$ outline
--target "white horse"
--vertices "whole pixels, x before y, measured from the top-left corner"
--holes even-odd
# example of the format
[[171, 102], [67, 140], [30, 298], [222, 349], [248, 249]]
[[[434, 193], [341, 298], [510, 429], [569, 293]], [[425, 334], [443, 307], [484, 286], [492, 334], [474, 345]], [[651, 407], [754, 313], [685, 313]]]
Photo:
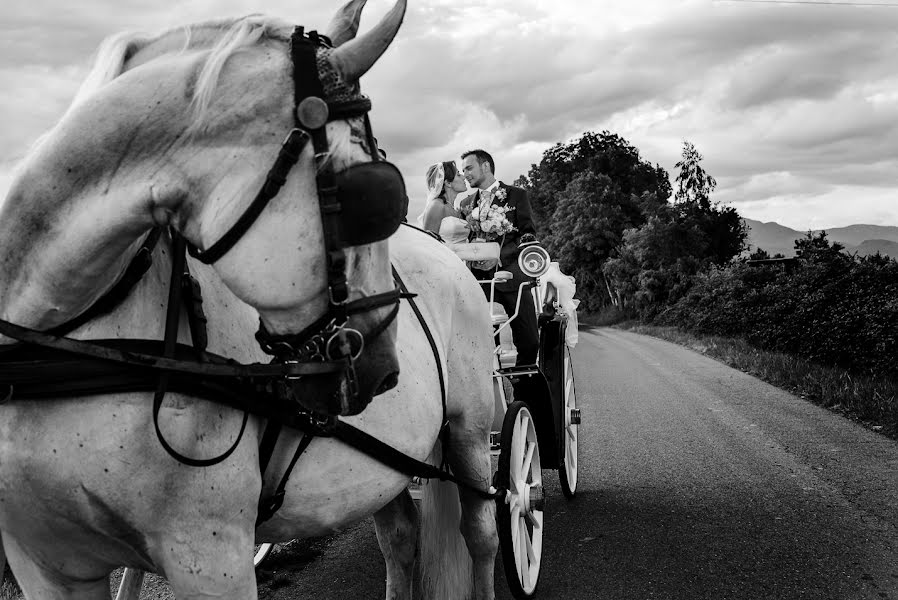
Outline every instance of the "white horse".
[[[291, 475], [282, 508], [256, 530], [258, 499], [276, 486], [302, 436], [288, 428], [279, 440], [263, 480], [259, 471], [259, 445], [266, 420], [252, 415], [239, 439], [244, 413], [216, 402], [169, 391], [158, 417], [161, 434], [177, 452], [190, 457], [215, 457], [240, 440], [233, 454], [217, 465], [199, 468], [180, 464], [161, 447], [153, 425], [152, 392], [65, 394], [46, 399], [24, 399], [0, 384], [0, 573], [7, 559], [27, 599], [108, 599], [110, 572], [121, 566], [164, 574], [178, 599], [257, 598], [252, 552], [254, 541], [280, 541], [330, 533], [373, 513], [387, 568], [386, 597], [411, 598], [415, 557], [420, 554], [426, 598], [494, 598], [493, 573], [497, 544], [493, 502], [446, 484], [426, 486], [417, 554], [418, 514], [405, 488], [410, 478], [330, 438], [314, 438]], [[197, 248], [208, 248], [228, 230], [250, 203], [294, 121], [294, 83], [289, 40], [293, 26], [269, 18], [255, 17], [177, 29], [155, 37], [118, 36], [102, 46], [96, 66], [69, 111], [26, 157], [0, 213], [0, 319], [44, 331], [76, 318], [114, 285], [153, 226], [172, 226]], [[321, 316], [329, 306], [322, 220], [316, 184], [316, 157], [307, 143], [283, 187], [227, 254], [210, 266], [188, 258], [189, 270], [202, 287], [209, 351], [247, 364], [269, 361], [253, 338], [260, 321], [272, 335], [296, 333]], [[457, 476], [484, 490], [490, 484], [488, 433], [494, 412], [490, 370], [493, 344], [484, 296], [454, 253], [421, 234], [402, 226], [390, 239], [345, 248], [350, 301], [392, 291], [391, 261], [413, 293], [431, 328], [446, 379], [450, 440], [448, 462]], [[349, 422], [415, 458], [438, 461], [443, 410], [435, 357], [418, 321], [403, 300], [398, 317], [355, 360], [359, 394], [347, 396], [345, 381], [329, 377], [303, 388], [302, 403], [319, 408], [337, 396]], [[77, 328], [68, 337], [86, 340], [120, 338], [162, 339], [173, 245], [166, 233], [155, 248], [153, 265], [116, 309]], [[317, 52], [318, 77], [328, 86], [357, 91], [357, 81], [385, 51], [397, 32], [406, 8], [402, 0], [369, 33], [356, 37], [363, 0], [353, 0], [336, 15], [327, 32], [335, 48]], [[375, 156], [363, 117], [327, 122], [328, 162], [338, 174]], [[380, 306], [351, 317], [348, 324], [364, 333], [387, 319], [392, 307]], [[177, 338], [189, 346], [193, 337], [182, 319]], [[0, 350], [14, 341], [0, 335]]]

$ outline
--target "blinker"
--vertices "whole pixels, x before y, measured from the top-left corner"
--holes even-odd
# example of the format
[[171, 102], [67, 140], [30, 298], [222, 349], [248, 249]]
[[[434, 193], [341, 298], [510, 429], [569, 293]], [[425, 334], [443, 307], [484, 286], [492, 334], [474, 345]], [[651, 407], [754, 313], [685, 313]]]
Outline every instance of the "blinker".
[[388, 238], [398, 229], [404, 217], [407, 199], [404, 181], [397, 167], [391, 163], [382, 160], [355, 165], [337, 174], [337, 194], [341, 209], [341, 230], [344, 246], [354, 246], [368, 244]]

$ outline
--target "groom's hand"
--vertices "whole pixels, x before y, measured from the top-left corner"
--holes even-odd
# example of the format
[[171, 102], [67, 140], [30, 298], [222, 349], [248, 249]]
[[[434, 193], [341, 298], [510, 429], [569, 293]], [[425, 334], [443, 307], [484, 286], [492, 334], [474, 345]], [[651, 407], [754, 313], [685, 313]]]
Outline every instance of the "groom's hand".
[[495, 259], [484, 259], [486, 260], [474, 261], [472, 263], [473, 267], [480, 270], [488, 271], [494, 269], [498, 265], [498, 261]]

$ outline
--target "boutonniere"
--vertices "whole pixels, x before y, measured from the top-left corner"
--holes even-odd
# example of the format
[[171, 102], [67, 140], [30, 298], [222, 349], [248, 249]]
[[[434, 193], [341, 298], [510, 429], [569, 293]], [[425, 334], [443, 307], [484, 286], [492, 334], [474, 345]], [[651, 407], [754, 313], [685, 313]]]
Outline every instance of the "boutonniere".
[[494, 198], [498, 200], [505, 200], [507, 197], [507, 193], [505, 189], [501, 187], [498, 187], [494, 194]]

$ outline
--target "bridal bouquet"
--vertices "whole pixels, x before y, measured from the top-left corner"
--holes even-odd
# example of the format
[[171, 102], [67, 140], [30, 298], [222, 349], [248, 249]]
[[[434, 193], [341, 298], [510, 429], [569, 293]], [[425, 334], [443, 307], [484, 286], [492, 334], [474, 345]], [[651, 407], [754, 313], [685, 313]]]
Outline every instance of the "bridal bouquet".
[[490, 241], [496, 240], [516, 229], [507, 218], [506, 213], [512, 208], [507, 206], [489, 205], [484, 207], [475, 207], [467, 216], [467, 221], [476, 238], [481, 240]]

